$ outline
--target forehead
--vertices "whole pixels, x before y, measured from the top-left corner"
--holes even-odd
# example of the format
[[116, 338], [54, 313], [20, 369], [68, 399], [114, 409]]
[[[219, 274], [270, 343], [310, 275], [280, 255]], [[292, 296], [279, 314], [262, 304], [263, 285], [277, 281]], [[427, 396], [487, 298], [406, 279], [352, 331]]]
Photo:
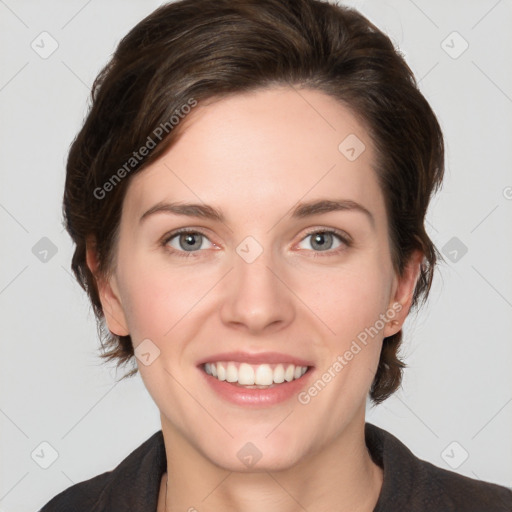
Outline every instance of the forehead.
[[345, 198], [362, 203], [378, 217], [384, 212], [383, 198], [376, 179], [374, 150], [367, 131], [349, 109], [333, 98], [315, 90], [280, 87], [230, 96], [195, 108], [182, 123], [180, 136], [166, 153], [132, 179], [125, 198], [127, 215], [138, 215], [160, 201], [202, 202], [220, 206], [226, 216], [249, 221], [264, 212], [282, 212], [291, 208], [300, 201], [306, 201], [321, 197]]

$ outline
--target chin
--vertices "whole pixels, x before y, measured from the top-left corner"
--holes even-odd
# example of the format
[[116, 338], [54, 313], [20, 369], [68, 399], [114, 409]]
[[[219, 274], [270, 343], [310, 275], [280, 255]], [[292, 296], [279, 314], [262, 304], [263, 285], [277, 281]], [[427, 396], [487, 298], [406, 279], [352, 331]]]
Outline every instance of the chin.
[[297, 453], [271, 453], [267, 450], [258, 450], [253, 446], [243, 446], [240, 455], [236, 452], [234, 457], [228, 457], [224, 454], [218, 459], [210, 459], [212, 463], [225, 470], [240, 473], [260, 473], [284, 471], [289, 469], [296, 465], [299, 461]]
[[265, 434], [260, 433], [254, 436], [249, 434], [233, 439], [221, 446], [215, 447], [205, 447], [207, 456], [213, 464], [226, 470], [244, 473], [283, 471], [295, 466], [306, 454], [307, 442], [291, 442], [294, 438], [289, 435], [279, 436], [271, 440], [265, 438]]

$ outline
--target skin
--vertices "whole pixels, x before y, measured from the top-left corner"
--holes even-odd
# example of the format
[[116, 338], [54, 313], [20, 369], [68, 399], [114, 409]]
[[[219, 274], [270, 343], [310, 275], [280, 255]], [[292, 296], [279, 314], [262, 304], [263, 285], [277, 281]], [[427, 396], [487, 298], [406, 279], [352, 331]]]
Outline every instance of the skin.
[[[131, 180], [123, 205], [115, 268], [109, 279], [98, 278], [101, 299], [109, 329], [119, 335], [131, 334], [135, 348], [148, 337], [161, 353], [148, 367], [137, 360], [141, 377], [160, 411], [168, 464], [168, 497], [165, 505], [165, 474], [162, 480], [158, 510], [204, 510], [285, 511], [373, 511], [382, 485], [382, 469], [372, 461], [364, 441], [365, 403], [378, 363], [383, 338], [398, 332], [408, 314], [423, 255], [414, 252], [402, 276], [397, 275], [392, 266], [384, 199], [376, 178], [374, 149], [365, 127], [341, 103], [316, 90], [276, 87], [237, 95], [196, 107], [183, 123], [181, 136], [168, 152]], [[306, 406], [294, 398], [273, 406], [251, 408], [232, 404], [217, 396], [198, 374], [197, 363], [202, 357], [236, 349], [249, 352], [279, 351], [312, 361], [317, 380], [348, 349], [357, 336], [397, 303], [403, 309]], [[139, 221], [142, 214], [160, 201], [203, 202], [223, 210], [225, 222], [160, 213]], [[360, 212], [349, 210], [321, 213], [309, 218], [291, 219], [290, 210], [296, 203], [322, 198], [352, 200], [364, 206], [373, 215], [374, 225]], [[172, 248], [188, 255], [179, 235], [166, 244], [159, 243], [167, 233], [182, 227], [201, 230], [205, 237], [196, 235], [199, 248], [188, 259], [172, 253]], [[308, 230], [337, 229], [351, 235], [350, 247], [334, 237], [326, 250], [319, 249]], [[355, 161], [349, 161], [337, 148], [348, 134], [355, 134], [367, 147]], [[253, 263], [247, 263], [235, 250], [246, 236], [253, 236], [264, 250]], [[263, 454], [256, 466], [246, 468], [236, 453], [249, 441]], [[96, 254], [88, 247], [88, 266], [94, 271], [97, 267]]]

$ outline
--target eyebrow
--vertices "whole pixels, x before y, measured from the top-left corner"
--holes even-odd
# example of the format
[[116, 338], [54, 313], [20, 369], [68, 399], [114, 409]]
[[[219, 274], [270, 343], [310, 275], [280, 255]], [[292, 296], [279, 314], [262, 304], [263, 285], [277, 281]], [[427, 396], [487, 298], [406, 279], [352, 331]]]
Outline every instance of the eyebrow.
[[[369, 210], [360, 204], [352, 200], [344, 199], [323, 199], [300, 203], [292, 210], [291, 219], [300, 219], [336, 211], [353, 211], [363, 213], [374, 228], [375, 226], [375, 218]], [[224, 223], [226, 219], [221, 210], [207, 204], [191, 203], [167, 202], [159, 202], [144, 213], [138, 222], [141, 223], [149, 217], [155, 214], [162, 213], [207, 219]]]

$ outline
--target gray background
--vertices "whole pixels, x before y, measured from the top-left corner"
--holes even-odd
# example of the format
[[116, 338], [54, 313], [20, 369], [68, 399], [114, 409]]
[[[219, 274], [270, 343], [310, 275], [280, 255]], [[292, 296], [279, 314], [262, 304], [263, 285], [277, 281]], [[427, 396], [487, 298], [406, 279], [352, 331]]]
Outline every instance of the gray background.
[[[144, 0], [90, 0], [32, 1], [0, 0], [0, 140], [0, 221], [2, 241], [0, 268], [1, 353], [0, 422], [1, 440], [0, 511], [35, 511], [63, 488], [111, 469], [160, 427], [158, 411], [138, 377], [117, 384], [114, 367], [100, 365], [95, 322], [86, 297], [70, 274], [72, 246], [60, 220], [66, 152], [84, 117], [91, 83], [121, 37], [161, 2]], [[402, 389], [382, 405], [368, 410], [367, 420], [391, 431], [417, 455], [439, 466], [475, 478], [510, 486], [512, 481], [512, 335], [512, 171], [512, 109], [511, 34], [512, 2], [505, 0], [428, 0], [350, 1], [391, 36], [406, 57], [443, 126], [447, 149], [445, 189], [432, 201], [427, 229], [446, 259], [437, 274], [428, 307], [408, 319], [403, 354], [408, 365]]]

